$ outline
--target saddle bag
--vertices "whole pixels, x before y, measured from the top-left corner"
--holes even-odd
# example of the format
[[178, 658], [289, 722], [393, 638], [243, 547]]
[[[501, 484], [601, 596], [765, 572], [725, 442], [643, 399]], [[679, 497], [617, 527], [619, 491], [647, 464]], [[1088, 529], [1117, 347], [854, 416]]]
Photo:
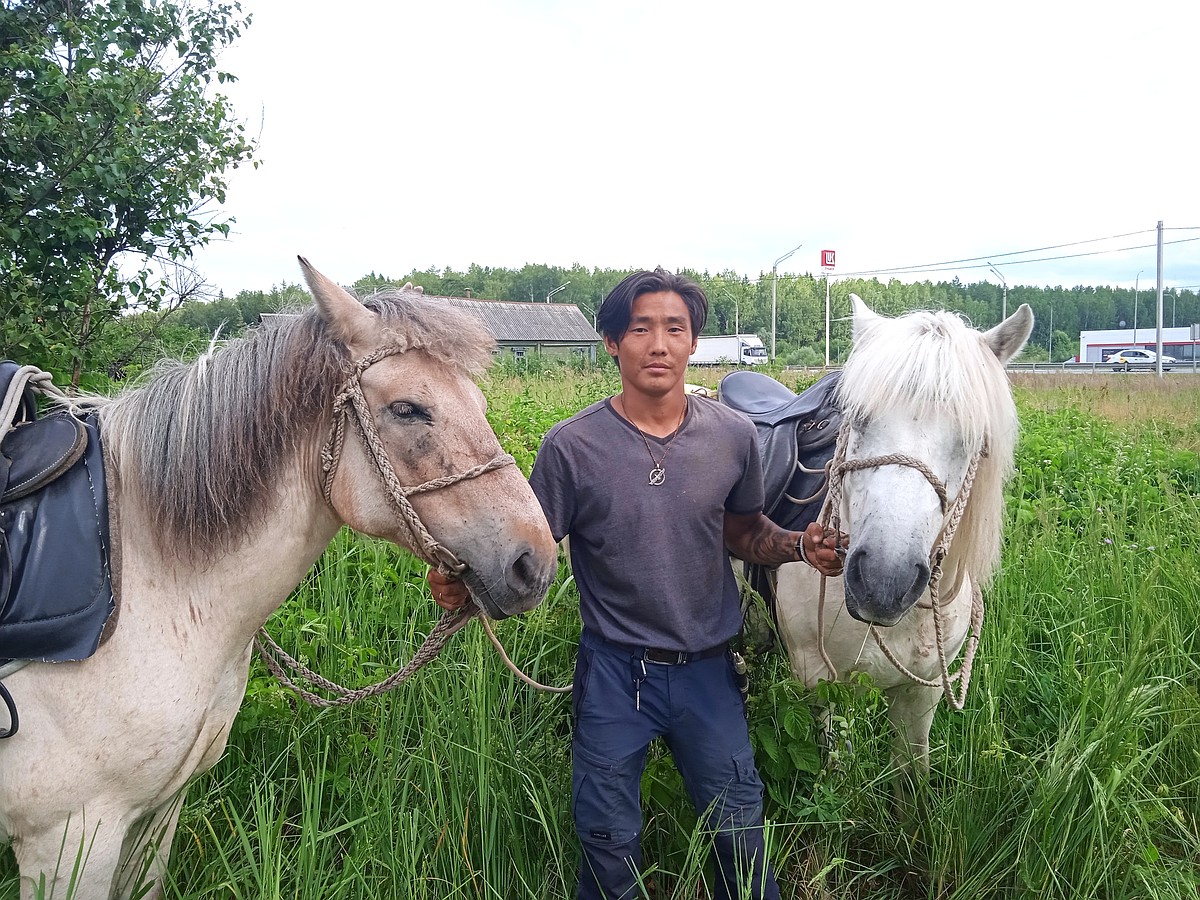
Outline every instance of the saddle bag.
[[[109, 536], [106, 492], [98, 424], [92, 416], [82, 419], [63, 413], [37, 419], [32, 395], [21, 398], [13, 426], [0, 443], [0, 660], [68, 661], [85, 659], [96, 651], [104, 624], [114, 608], [108, 557]], [[14, 362], [0, 363], [0, 391], [12, 379]]]

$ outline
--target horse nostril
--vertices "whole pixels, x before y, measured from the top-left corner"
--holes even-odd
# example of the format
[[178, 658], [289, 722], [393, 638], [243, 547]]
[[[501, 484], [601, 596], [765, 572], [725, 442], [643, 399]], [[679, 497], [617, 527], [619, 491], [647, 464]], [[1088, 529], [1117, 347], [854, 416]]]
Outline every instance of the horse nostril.
[[917, 576], [914, 582], [914, 587], [918, 595], [923, 591], [928, 584], [930, 576], [930, 568], [927, 563], [923, 562], [917, 564]]
[[510, 568], [508, 582], [510, 587], [519, 591], [526, 591], [537, 584], [540, 580], [540, 570], [535, 555], [530, 548], [525, 548], [517, 557]]

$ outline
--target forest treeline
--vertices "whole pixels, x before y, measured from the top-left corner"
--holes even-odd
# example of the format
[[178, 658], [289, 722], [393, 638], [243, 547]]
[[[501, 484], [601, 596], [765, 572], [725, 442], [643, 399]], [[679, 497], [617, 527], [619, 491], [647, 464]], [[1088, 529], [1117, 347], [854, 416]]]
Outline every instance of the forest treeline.
[[[187, 357], [203, 351], [212, 341], [234, 336], [259, 322], [263, 313], [305, 308], [310, 299], [304, 287], [286, 282], [266, 292], [247, 290], [211, 301], [189, 300], [167, 311], [149, 310], [120, 318], [91, 348], [90, 369], [109, 378], [124, 378], [164, 357]], [[360, 297], [409, 282], [421, 286], [427, 295], [544, 303], [547, 295], [566, 284], [549, 302], [575, 304], [591, 320], [602, 299], [630, 270], [527, 265], [519, 269], [472, 266], [462, 273], [452, 269], [415, 271], [396, 277], [371, 273], [348, 285]], [[989, 282], [963, 283], [959, 280], [914, 282], [835, 278], [830, 280], [831, 362], [841, 362], [849, 350], [849, 293], [856, 293], [880, 314], [896, 315], [915, 309], [944, 309], [959, 313], [982, 329], [1000, 322], [1005, 301], [1000, 287]], [[1027, 302], [1036, 314], [1036, 327], [1023, 357], [1024, 361], [1066, 360], [1077, 354], [1080, 331], [1133, 326], [1135, 291], [1123, 288], [1082, 286], [1070, 288], [1015, 285], [1008, 289], [1007, 312]], [[777, 357], [786, 364], [812, 365], [824, 362], [825, 282], [821, 275], [781, 275], [776, 285]], [[706, 288], [711, 307], [705, 334], [754, 333], [770, 346], [772, 281], [769, 274], [752, 278], [727, 271], [715, 276], [704, 272], [685, 271]], [[1200, 299], [1194, 291], [1164, 292], [1164, 325], [1200, 322]], [[1153, 334], [1156, 294], [1142, 290], [1137, 297], [1138, 328]]]

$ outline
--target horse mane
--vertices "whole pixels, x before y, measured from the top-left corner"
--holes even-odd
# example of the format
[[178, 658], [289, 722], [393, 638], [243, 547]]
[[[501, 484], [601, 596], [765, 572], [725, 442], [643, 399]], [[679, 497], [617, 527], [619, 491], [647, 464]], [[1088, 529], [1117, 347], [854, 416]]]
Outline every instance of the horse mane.
[[848, 421], [869, 420], [883, 412], [901, 408], [910, 410], [916, 418], [946, 421], [958, 435], [967, 454], [972, 456], [986, 444], [987, 453], [980, 461], [969, 500], [950, 552], [959, 557], [978, 585], [988, 584], [999, 562], [1004, 510], [1003, 497], [1004, 484], [1013, 471], [1018, 419], [1006, 372], [979, 332], [969, 326], [958, 315], [943, 311], [917, 311], [895, 318], [872, 318], [855, 331], [854, 346], [847, 360], [838, 388], [839, 399]]
[[[95, 399], [108, 454], [113, 459], [122, 494], [135, 491], [158, 527], [155, 537], [161, 548], [195, 560], [210, 560], [240, 543], [266, 517], [288, 465], [297, 455], [322, 443], [331, 422], [332, 400], [347, 376], [348, 354], [315, 307], [304, 312], [279, 317], [279, 324], [263, 326], [207, 352], [193, 362], [165, 361], [157, 365], [144, 385], [123, 392], [111, 400]], [[494, 340], [477, 317], [412, 291], [388, 290], [367, 298], [363, 304], [381, 317], [380, 343], [406, 350], [420, 350], [456, 372], [477, 375], [490, 364]]]

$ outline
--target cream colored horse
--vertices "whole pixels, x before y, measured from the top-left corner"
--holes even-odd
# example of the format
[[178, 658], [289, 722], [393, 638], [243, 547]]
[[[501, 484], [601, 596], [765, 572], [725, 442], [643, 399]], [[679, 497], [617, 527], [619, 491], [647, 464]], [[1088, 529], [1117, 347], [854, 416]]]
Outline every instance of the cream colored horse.
[[[19, 733], [0, 743], [0, 839], [11, 839], [22, 876], [22, 896], [127, 897], [164, 872], [185, 789], [220, 757], [245, 690], [253, 636], [296, 585], [342, 525], [395, 542], [444, 565], [460, 561], [476, 601], [493, 618], [528, 610], [542, 600], [555, 570], [556, 549], [535, 496], [486, 423], [483, 397], [471, 377], [490, 361], [491, 338], [472, 317], [410, 291], [391, 292], [361, 303], [300, 260], [317, 308], [277, 328], [263, 329], [189, 365], [167, 368], [145, 386], [97, 403], [105, 436], [119, 621], [96, 655], [79, 663], [32, 664], [4, 680], [22, 716]], [[359, 382], [367, 428], [333, 433], [335, 396]], [[384, 486], [389, 467], [402, 485], [426, 488], [410, 497], [420, 523], [408, 524], [398, 512], [409, 492], [390, 498]], [[377, 462], [367, 451], [372, 430], [384, 459]]]
[[[928, 768], [930, 723], [944, 692], [959, 698], [961, 684], [943, 684], [943, 659], [951, 669], [970, 632], [973, 610], [981, 614], [979, 592], [989, 583], [999, 559], [1005, 480], [1012, 470], [1018, 420], [1003, 365], [1022, 349], [1033, 327], [1033, 313], [1026, 304], [992, 330], [981, 333], [968, 327], [959, 316], [945, 312], [916, 312], [892, 320], [876, 314], [853, 295], [853, 344], [837, 390], [842, 411], [841, 456], [834, 459], [833, 492], [841, 529], [851, 536], [844, 577], [826, 580], [824, 609], [819, 605], [820, 577], [804, 564], [789, 564], [779, 568], [777, 588], [779, 626], [795, 675], [809, 685], [865, 671], [886, 694], [895, 731], [894, 764], [903, 769], [914, 759], [920, 771]], [[948, 535], [951, 539], [940, 567], [937, 618], [931, 602], [930, 579], [937, 562], [936, 549]], [[925, 683], [916, 682], [897, 667], [869, 632], [879, 635], [894, 659]]]

